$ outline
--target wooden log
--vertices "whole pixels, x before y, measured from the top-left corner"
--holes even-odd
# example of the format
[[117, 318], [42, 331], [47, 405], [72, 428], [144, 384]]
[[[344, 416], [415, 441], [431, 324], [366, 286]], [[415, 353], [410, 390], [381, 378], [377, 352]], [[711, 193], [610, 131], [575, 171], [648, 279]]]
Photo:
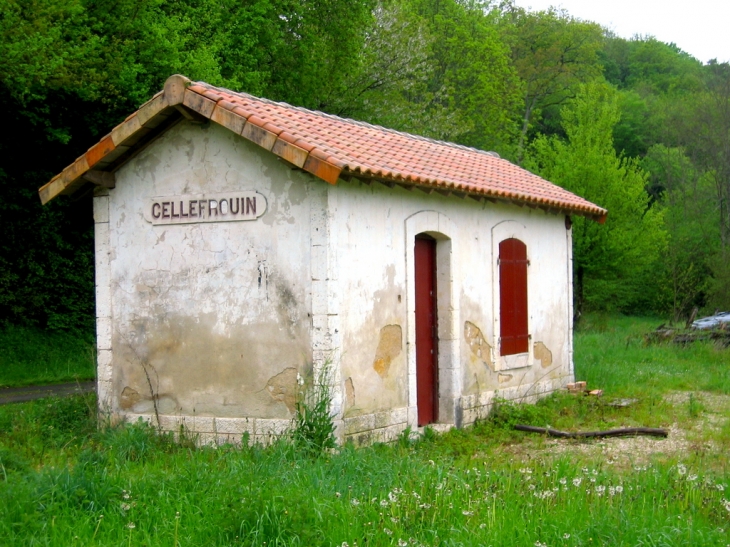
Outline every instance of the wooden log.
[[663, 437], [667, 437], [668, 433], [666, 429], [639, 427], [617, 429], [611, 430], [587, 432], [567, 432], [546, 428], [518, 424], [514, 426], [514, 429], [521, 431], [546, 434], [551, 437], [568, 438], [610, 437], [643, 435]]

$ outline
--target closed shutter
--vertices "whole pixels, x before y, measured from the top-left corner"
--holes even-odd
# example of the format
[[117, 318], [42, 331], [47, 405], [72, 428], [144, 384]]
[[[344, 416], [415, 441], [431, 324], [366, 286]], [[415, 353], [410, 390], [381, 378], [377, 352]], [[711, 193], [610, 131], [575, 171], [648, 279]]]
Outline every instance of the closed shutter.
[[528, 266], [526, 245], [518, 239], [511, 238], [502, 241], [499, 245], [500, 320], [500, 356], [524, 353], [528, 352], [528, 325], [527, 272]]

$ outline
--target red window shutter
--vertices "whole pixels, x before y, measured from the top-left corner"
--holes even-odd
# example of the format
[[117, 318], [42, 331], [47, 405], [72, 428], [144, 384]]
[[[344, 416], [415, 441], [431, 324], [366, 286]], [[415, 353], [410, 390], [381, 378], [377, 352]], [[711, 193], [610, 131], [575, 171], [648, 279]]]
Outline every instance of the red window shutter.
[[524, 243], [517, 239], [512, 238], [501, 241], [499, 245], [500, 318], [500, 356], [524, 353], [528, 351], [528, 315], [527, 292], [527, 269], [528, 265], [526, 247]]

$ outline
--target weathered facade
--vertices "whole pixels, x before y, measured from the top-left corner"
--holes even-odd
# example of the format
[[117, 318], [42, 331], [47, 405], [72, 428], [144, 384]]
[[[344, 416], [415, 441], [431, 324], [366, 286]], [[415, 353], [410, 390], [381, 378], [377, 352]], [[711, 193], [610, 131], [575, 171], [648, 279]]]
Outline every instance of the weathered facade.
[[365, 442], [392, 440], [407, 427], [433, 423], [462, 426], [487, 415], [496, 397], [529, 401], [572, 382], [571, 237], [569, 214], [583, 214], [602, 221], [605, 211], [491, 154], [433, 141], [190, 82], [175, 75], [153, 99], [41, 190], [42, 201], [95, 184], [98, 386], [100, 409], [118, 419], [145, 418], [173, 431], [183, 424], [206, 442], [266, 441], [289, 427], [302, 381], [328, 367], [339, 438]]

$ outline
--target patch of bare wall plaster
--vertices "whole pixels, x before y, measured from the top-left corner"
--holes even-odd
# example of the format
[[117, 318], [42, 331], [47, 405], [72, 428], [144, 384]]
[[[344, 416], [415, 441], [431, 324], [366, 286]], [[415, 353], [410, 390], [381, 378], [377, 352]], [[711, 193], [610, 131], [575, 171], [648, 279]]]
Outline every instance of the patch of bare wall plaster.
[[265, 388], [273, 400], [284, 403], [287, 408], [292, 415], [295, 413], [297, 396], [298, 379], [299, 373], [295, 367], [290, 367], [285, 369], [280, 373], [270, 378]]
[[400, 355], [402, 350], [402, 329], [400, 325], [387, 325], [380, 330], [380, 336], [373, 363], [373, 369], [379, 374], [381, 378], [386, 376], [394, 359]]
[[552, 353], [543, 342], [539, 341], [534, 343], [534, 356], [536, 360], [540, 360], [542, 368], [547, 368], [551, 366], [553, 361], [552, 358]]
[[353, 381], [351, 377], [348, 377], [345, 382], [345, 401], [346, 409], [356, 406], [355, 390]]
[[[343, 275], [339, 280], [342, 294], [348, 294], [348, 303], [343, 330], [342, 375], [350, 380], [344, 382], [345, 396], [345, 418], [379, 411], [391, 408], [400, 408], [407, 405], [407, 371], [404, 347], [405, 304], [402, 297], [404, 290], [399, 284], [395, 265], [386, 263], [379, 264], [372, 253], [367, 255], [371, 271], [381, 271], [383, 276], [350, 279]], [[339, 262], [350, 264], [347, 252], [343, 251]], [[353, 270], [364, 271], [364, 267], [353, 266]], [[349, 383], [353, 389], [348, 396]], [[358, 399], [355, 405], [355, 391]]]
[[465, 380], [464, 391], [467, 393], [476, 393], [495, 388], [490, 384], [494, 383], [494, 366], [491, 346], [487, 341], [480, 328], [474, 323], [470, 321], [464, 321], [464, 339], [465, 347], [468, 348], [468, 360], [465, 372]]

